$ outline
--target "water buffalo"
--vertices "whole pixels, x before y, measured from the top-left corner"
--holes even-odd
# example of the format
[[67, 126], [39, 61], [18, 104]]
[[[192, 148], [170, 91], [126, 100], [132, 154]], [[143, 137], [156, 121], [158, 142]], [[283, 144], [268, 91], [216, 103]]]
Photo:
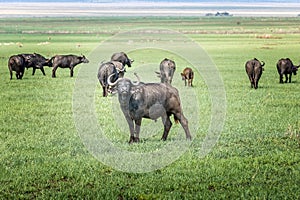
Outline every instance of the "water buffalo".
[[[298, 66], [294, 66], [292, 62], [289, 58], [281, 58], [277, 63], [276, 65], [278, 73], [280, 77], [279, 83], [284, 83], [283, 80], [283, 76], [284, 74], [286, 79], [285, 82], [286, 84], [289, 80], [289, 83], [291, 83], [291, 80], [292, 74], [296, 75], [297, 73], [297, 71], [300, 65]], [[289, 74], [289, 78], [288, 76]]]
[[173, 87], [169, 84], [159, 83], [141, 83], [143, 82], [133, 83], [130, 79], [124, 78], [120, 78], [113, 82], [110, 81], [110, 77], [115, 76], [112, 74], [108, 79], [108, 84], [112, 86], [117, 86], [118, 93], [118, 97], [121, 109], [128, 123], [130, 132], [130, 136], [129, 143], [139, 142], [139, 136], [142, 118], [146, 118], [150, 119], [155, 120], [161, 116], [164, 127], [164, 131], [161, 139], [166, 140], [168, 136], [169, 131], [173, 123], [170, 120], [170, 116], [173, 115], [176, 122], [180, 122], [186, 134], [186, 138], [190, 140], [191, 137], [188, 126], [188, 121], [183, 114], [181, 106], [180, 98], [177, 89]]
[[245, 65], [245, 69], [251, 84], [251, 88], [255, 87], [253, 88], [257, 89], [258, 87], [258, 83], [264, 69], [263, 70], [263, 66], [266, 64], [262, 61], [261, 63], [258, 59], [254, 58], [254, 59], [247, 61]]
[[165, 59], [161, 61], [160, 66], [160, 72], [156, 72], [161, 79], [161, 83], [167, 83], [171, 84], [172, 82], [173, 76], [176, 69], [176, 65], [174, 61], [167, 58], [165, 58]]
[[186, 68], [185, 68], [181, 74], [182, 80], [184, 80], [185, 84], [185, 86], [187, 86], [187, 82], [188, 82], [188, 86], [193, 86], [192, 84], [194, 76], [194, 73], [192, 69], [188, 67]]
[[17, 54], [19, 55], [13, 55], [9, 58], [8, 63], [8, 67], [10, 74], [10, 80], [12, 79], [13, 71], [17, 72], [16, 73], [16, 78], [21, 80], [24, 74], [25, 69], [26, 61], [23, 55], [21, 54]]
[[70, 70], [70, 77], [73, 77], [73, 70], [75, 66], [81, 63], [88, 63], [89, 61], [84, 55], [80, 56], [74, 55], [56, 55], [50, 59], [50, 61], [52, 64], [53, 69], [52, 70], [52, 77], [55, 78], [56, 76], [56, 71], [58, 67], [65, 68], [69, 68]]
[[122, 52], [116, 52], [118, 53], [114, 53], [111, 57], [111, 61], [117, 61], [122, 63], [124, 67], [126, 64], [129, 67], [131, 67], [131, 64], [135, 61], [129, 58], [128, 57], [126, 53]]
[[111, 81], [116, 81], [119, 77], [123, 77], [124, 75], [124, 69], [125, 71], [123, 64], [117, 61], [111, 61], [103, 63], [99, 66], [97, 77], [103, 90], [103, 97], [106, 97], [112, 88], [111, 89], [107, 82], [108, 78], [111, 74], [115, 74], [114, 75], [110, 77]]
[[26, 61], [26, 69], [31, 68], [32, 66], [33, 70], [32, 75], [34, 75], [36, 70], [36, 69], [40, 69], [45, 77], [45, 75], [46, 75], [43, 67], [45, 66], [49, 66], [49, 67], [53, 64], [51, 64], [49, 59], [47, 59], [43, 56], [37, 53], [32, 53], [34, 54], [22, 54], [24, 57]]

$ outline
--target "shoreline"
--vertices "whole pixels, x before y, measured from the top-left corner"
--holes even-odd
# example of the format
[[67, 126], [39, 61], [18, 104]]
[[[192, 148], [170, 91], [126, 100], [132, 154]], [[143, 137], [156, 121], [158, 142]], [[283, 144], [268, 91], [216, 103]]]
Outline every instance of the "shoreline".
[[108, 16], [188, 16], [193, 16], [198, 17], [205, 16], [209, 13], [213, 15], [218, 12], [226, 12], [233, 16], [242, 17], [298, 17], [300, 13], [300, 3], [255, 3], [257, 4], [249, 3], [242, 3], [238, 4], [230, 3], [225, 3], [221, 6], [217, 3], [186, 3], [182, 2], [176, 3], [153, 3], [145, 2], [141, 3], [133, 2], [135, 3], [128, 2], [126, 5], [118, 3], [70, 3], [66, 2], [62, 3], [46, 3], [0, 3], [0, 10], [1, 8], [0, 18], [34, 17], [85, 17]]

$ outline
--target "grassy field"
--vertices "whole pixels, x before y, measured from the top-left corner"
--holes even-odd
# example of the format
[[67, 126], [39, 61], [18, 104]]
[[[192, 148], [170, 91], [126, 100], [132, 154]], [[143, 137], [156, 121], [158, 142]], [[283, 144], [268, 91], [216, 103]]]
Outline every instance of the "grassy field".
[[[146, 17], [142, 18], [134, 17], [104, 17], [100, 18], [50, 18], [0, 19], [0, 186], [0, 199], [165, 199], [299, 199], [300, 171], [300, 117], [299, 113], [300, 101], [300, 75], [293, 76], [291, 84], [279, 84], [279, 78], [275, 66], [278, 59], [288, 56], [297, 66], [300, 61], [299, 53], [300, 45], [300, 18], [246, 18]], [[159, 81], [155, 74], [162, 59], [168, 57], [175, 60], [177, 67], [173, 85], [179, 90], [185, 114], [189, 120], [191, 132], [194, 139], [184, 152], [173, 147], [180, 141], [185, 141], [180, 125], [173, 125], [167, 142], [160, 141], [162, 133], [162, 123], [144, 120], [142, 126], [141, 143], [128, 146], [129, 131], [120, 111], [116, 95], [105, 98], [101, 97], [102, 92], [96, 78], [99, 63], [104, 60], [108, 60], [113, 51], [124, 51], [119, 33], [136, 30], [151, 30], [156, 31], [163, 28], [170, 30], [200, 46], [213, 62], [221, 78], [220, 85], [224, 86], [226, 97], [224, 102], [226, 115], [224, 126], [215, 145], [207, 155], [200, 157], [202, 142], [210, 127], [212, 116], [212, 98], [207, 81], [210, 77], [205, 77], [204, 66], [191, 66], [197, 69], [193, 88], [185, 88], [179, 74], [184, 67], [191, 64], [185, 57], [168, 50], [169, 48], [147, 48], [147, 44], [173, 44], [176, 48], [176, 37], [165, 41], [163, 32], [160, 37], [139, 42], [146, 47], [133, 49], [127, 54], [135, 60], [132, 68], [127, 68], [126, 76], [133, 78], [133, 72], [138, 72], [144, 81]], [[82, 116], [95, 112], [101, 139], [94, 142], [100, 147], [104, 137], [118, 148], [122, 149], [130, 155], [149, 152], [154, 154], [161, 149], [166, 149], [166, 156], [161, 158], [161, 163], [167, 165], [145, 173], [132, 173], [104, 162], [87, 146], [84, 136], [77, 132], [76, 113], [74, 115], [74, 93], [81, 77], [85, 76], [91, 83], [91, 88], [82, 88], [93, 92], [94, 110], [85, 110], [84, 103]], [[75, 67], [75, 77], [70, 78], [68, 69], [57, 69], [57, 78], [51, 78], [51, 68], [46, 68], [46, 77], [39, 71], [32, 77], [30, 69], [26, 70], [23, 80], [9, 80], [7, 61], [11, 54], [38, 52], [48, 58], [56, 54], [85, 54], [92, 62]], [[251, 89], [244, 67], [245, 62], [255, 57], [264, 61], [266, 65], [257, 90]], [[187, 44], [185, 54], [195, 55]], [[130, 162], [140, 162], [122, 154]], [[129, 47], [135, 40], [125, 40]], [[146, 36], [137, 35], [137, 40]], [[170, 156], [167, 151], [169, 147], [172, 151]], [[113, 44], [106, 51], [107, 44]], [[198, 65], [206, 65], [200, 61]], [[167, 162], [175, 157], [174, 161]]]

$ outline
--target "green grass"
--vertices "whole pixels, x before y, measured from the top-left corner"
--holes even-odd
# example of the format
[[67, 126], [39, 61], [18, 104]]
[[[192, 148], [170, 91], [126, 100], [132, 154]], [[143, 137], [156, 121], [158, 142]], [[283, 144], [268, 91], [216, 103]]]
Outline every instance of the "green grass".
[[[299, 75], [293, 76], [291, 84], [279, 84], [279, 78], [275, 66], [277, 60], [283, 57], [290, 57], [297, 66], [300, 61], [298, 51], [300, 44], [299, 18], [226, 18], [152, 17], [140, 18], [136, 17], [122, 18], [56, 18], [0, 19], [0, 153], [0, 199], [70, 199], [74, 198], [99, 199], [288, 199], [299, 199], [300, 161], [300, 141], [299, 92], [300, 80]], [[180, 92], [185, 114], [190, 121], [195, 95], [199, 106], [199, 127], [194, 127], [191, 122], [192, 135], [195, 139], [188, 150], [174, 162], [167, 166], [147, 173], [128, 173], [117, 170], [100, 162], [88, 151], [76, 129], [73, 116], [73, 94], [75, 82], [79, 72], [89, 66], [82, 64], [75, 68], [75, 78], [70, 78], [68, 69], [57, 69], [57, 79], [51, 78], [51, 68], [46, 68], [46, 77], [37, 71], [35, 76], [31, 76], [32, 69], [26, 70], [23, 80], [9, 80], [7, 61], [10, 55], [25, 52], [37, 52], [48, 57], [57, 54], [83, 54], [87, 56], [105, 40], [118, 33], [138, 28], [165, 28], [174, 30], [184, 34], [202, 47], [208, 54], [217, 67], [224, 82], [227, 104], [225, 125], [218, 141], [210, 153], [200, 158], [202, 140], [209, 129], [211, 117], [211, 103], [208, 89], [200, 70], [196, 75], [194, 88], [184, 88], [178, 73], [189, 64], [185, 59], [162, 49], [138, 49], [127, 54], [135, 60], [132, 68], [128, 68], [126, 76], [131, 77], [133, 72], [150, 74], [142, 77], [147, 81], [159, 79], [155, 77], [154, 71], [164, 57], [174, 58], [178, 67], [174, 79], [174, 83]], [[126, 122], [122, 120], [116, 96], [101, 98], [101, 87], [96, 82], [95, 95], [97, 122], [107, 138], [117, 147], [133, 152], [154, 152], [178, 140], [177, 130], [184, 141], [184, 135], [180, 126], [174, 124], [166, 142], [160, 141], [163, 127], [159, 119], [156, 123], [146, 120], [142, 121], [146, 131], [141, 133], [141, 144], [128, 145], [129, 131]], [[252, 90], [244, 69], [244, 62], [254, 57], [264, 61], [266, 65], [257, 90]], [[99, 55], [98, 63], [108, 58], [104, 55]], [[96, 65], [90, 73], [95, 75], [90, 79], [96, 79]], [[122, 50], [116, 41], [116, 49]]]

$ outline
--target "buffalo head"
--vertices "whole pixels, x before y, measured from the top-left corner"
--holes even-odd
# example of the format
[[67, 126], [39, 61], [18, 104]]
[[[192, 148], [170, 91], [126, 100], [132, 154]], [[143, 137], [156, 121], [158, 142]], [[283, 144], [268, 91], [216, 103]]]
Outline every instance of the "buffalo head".
[[111, 82], [111, 77], [115, 75], [113, 74], [111, 74], [107, 79], [107, 81], [108, 85], [112, 87], [117, 86], [118, 96], [119, 94], [119, 100], [121, 105], [124, 104], [128, 103], [129, 100], [131, 96], [132, 88], [133, 87], [139, 85], [140, 81], [140, 80], [136, 73], [135, 74], [136, 78], [137, 76], [138, 81], [136, 82], [132, 82], [130, 79], [126, 78], [118, 78], [115, 82]]
[[78, 58], [80, 59], [81, 63], [89, 63], [89, 60], [83, 55]]

